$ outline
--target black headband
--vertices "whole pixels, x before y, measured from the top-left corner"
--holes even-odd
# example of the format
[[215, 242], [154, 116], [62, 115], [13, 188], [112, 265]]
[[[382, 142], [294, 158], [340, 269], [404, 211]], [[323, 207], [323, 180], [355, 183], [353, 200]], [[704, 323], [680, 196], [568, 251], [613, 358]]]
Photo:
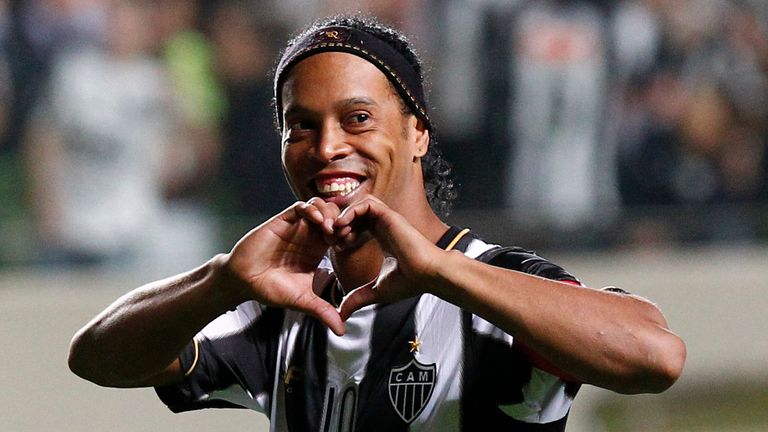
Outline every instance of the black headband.
[[360, 57], [377, 66], [394, 86], [398, 93], [415, 115], [423, 121], [428, 130], [432, 129], [430, 120], [426, 110], [426, 102], [421, 77], [404, 56], [386, 42], [367, 32], [344, 26], [330, 26], [314, 31], [292, 45], [283, 55], [276, 69], [274, 87], [278, 124], [282, 129], [282, 111], [281, 88], [289, 70], [300, 61], [312, 55], [323, 52], [336, 51], [349, 53]]

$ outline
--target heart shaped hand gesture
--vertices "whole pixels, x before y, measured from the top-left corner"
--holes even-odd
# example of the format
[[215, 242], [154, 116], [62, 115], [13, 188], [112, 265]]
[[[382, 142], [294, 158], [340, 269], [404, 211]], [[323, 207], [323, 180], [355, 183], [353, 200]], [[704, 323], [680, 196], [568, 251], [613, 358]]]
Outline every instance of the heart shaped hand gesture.
[[331, 244], [335, 242], [333, 223], [340, 213], [340, 208], [317, 197], [305, 202], [298, 202], [251, 231], [237, 243], [229, 254], [228, 275], [228, 286], [239, 291], [244, 300], [255, 300], [262, 304], [296, 310], [315, 316], [338, 335], [344, 334], [344, 325], [337, 310], [313, 291], [312, 282], [317, 266]]
[[385, 254], [385, 258], [378, 276], [375, 280], [352, 291], [344, 300], [340, 309], [341, 318], [345, 320], [354, 312], [367, 305], [378, 303], [391, 303], [431, 291], [436, 282], [432, 274], [443, 251], [425, 237], [402, 216], [375, 197], [368, 197], [345, 209], [334, 223], [337, 240], [337, 248], [353, 245], [361, 238], [369, 235], [376, 239]]
[[[343, 213], [336, 205], [317, 198], [304, 202], [298, 202], [245, 235], [229, 253], [228, 286], [238, 289], [243, 300], [255, 300], [263, 304], [297, 310], [316, 317], [338, 335], [344, 334], [344, 321], [356, 310], [373, 303], [391, 303], [426, 292], [434, 281], [429, 276], [442, 251], [426, 238], [402, 216], [374, 197], [368, 197], [348, 207]], [[313, 280], [318, 264], [331, 245], [339, 251], [352, 248], [371, 236], [378, 242], [386, 257], [375, 280], [352, 291], [345, 299], [339, 311], [313, 291]]]

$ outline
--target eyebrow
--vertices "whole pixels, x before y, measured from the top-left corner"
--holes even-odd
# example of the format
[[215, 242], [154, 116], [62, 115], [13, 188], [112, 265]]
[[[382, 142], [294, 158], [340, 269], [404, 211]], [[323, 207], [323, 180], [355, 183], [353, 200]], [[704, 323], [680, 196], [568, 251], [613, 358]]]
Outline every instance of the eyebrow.
[[297, 105], [289, 105], [285, 110], [282, 117], [287, 118], [288, 116], [295, 115], [302, 115], [311, 114], [313, 110], [310, 110], [301, 106]]
[[340, 101], [335, 105], [342, 107], [348, 107], [357, 105], [372, 106], [378, 106], [379, 104], [374, 100], [370, 98], [366, 97], [354, 97]]
[[[339, 108], [349, 108], [355, 106], [361, 106], [378, 107], [379, 105], [374, 99], [366, 97], [352, 97], [337, 102], [335, 106]], [[283, 115], [285, 117], [293, 115], [305, 115], [314, 113], [314, 111], [300, 105], [292, 104], [288, 105]]]

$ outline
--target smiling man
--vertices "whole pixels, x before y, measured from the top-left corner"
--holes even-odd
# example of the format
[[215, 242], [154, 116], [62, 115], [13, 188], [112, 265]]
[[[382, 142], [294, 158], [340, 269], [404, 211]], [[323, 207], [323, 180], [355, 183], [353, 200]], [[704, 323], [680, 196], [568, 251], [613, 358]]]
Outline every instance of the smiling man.
[[681, 373], [686, 349], [654, 305], [621, 289], [589, 289], [561, 268], [525, 250], [492, 245], [468, 230], [446, 225], [439, 217], [453, 194], [443, 162], [436, 151], [418, 59], [406, 39], [396, 31], [364, 18], [336, 18], [315, 24], [289, 43], [275, 71], [275, 104], [282, 137], [283, 164], [289, 184], [300, 201], [246, 234], [229, 253], [218, 255], [195, 270], [133, 290], [115, 302], [74, 335], [70, 351], [69, 365], [75, 373], [100, 385], [122, 387], [155, 386], [161, 399], [174, 411], [214, 407], [246, 407], [267, 414], [274, 430], [389, 430], [473, 430], [479, 424], [489, 430], [562, 431], [578, 386], [588, 383], [624, 393], [659, 392], [669, 387]]

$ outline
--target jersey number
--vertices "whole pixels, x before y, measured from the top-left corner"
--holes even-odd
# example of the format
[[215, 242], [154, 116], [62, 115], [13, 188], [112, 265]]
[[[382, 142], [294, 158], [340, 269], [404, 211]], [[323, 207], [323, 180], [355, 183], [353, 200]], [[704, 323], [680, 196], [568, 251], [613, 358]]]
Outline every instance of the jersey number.
[[[340, 403], [336, 403], [336, 387], [329, 388], [327, 395], [327, 401], [323, 428], [323, 432], [329, 432], [333, 431], [342, 432], [351, 432], [354, 430], [357, 406], [357, 386], [353, 383], [344, 388], [340, 395]], [[339, 412], [335, 412], [337, 408]]]

